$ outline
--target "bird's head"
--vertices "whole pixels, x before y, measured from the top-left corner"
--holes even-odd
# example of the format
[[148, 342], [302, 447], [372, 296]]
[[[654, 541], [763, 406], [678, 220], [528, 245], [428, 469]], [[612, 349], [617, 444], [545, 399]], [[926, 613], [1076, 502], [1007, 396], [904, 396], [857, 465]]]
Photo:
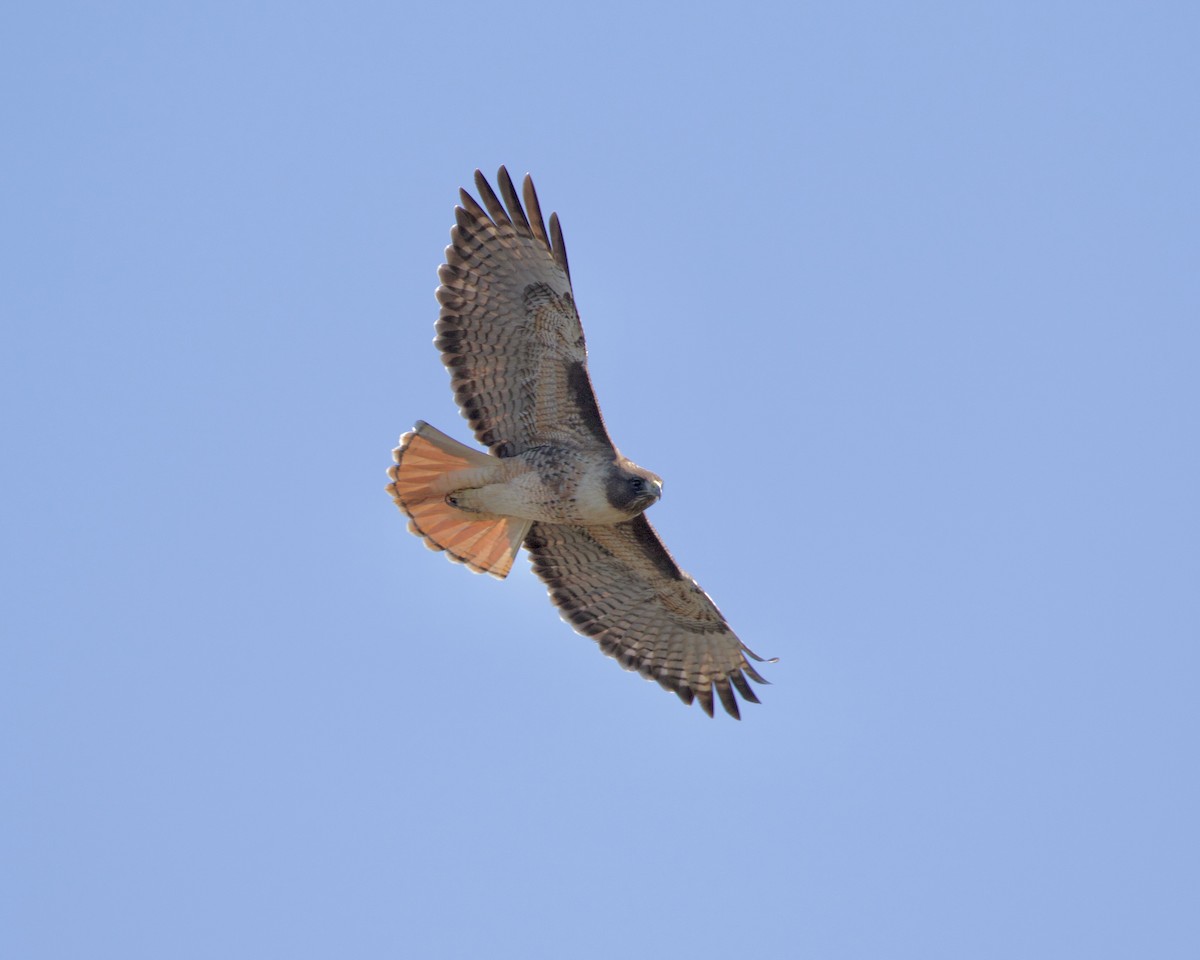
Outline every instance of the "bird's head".
[[622, 457], [614, 463], [606, 487], [607, 498], [611, 506], [626, 513], [631, 517], [636, 516], [659, 500], [662, 494], [662, 479], [655, 474]]

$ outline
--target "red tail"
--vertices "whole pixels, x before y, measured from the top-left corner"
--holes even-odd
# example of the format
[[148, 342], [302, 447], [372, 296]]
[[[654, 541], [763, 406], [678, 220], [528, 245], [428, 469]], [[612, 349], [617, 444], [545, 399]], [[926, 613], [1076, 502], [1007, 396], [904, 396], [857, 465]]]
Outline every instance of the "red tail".
[[530, 525], [529, 521], [510, 518], [486, 517], [460, 510], [446, 502], [445, 495], [454, 488], [452, 473], [495, 465], [495, 459], [457, 441], [419, 420], [413, 430], [403, 435], [393, 454], [396, 464], [387, 471], [393, 481], [387, 488], [398, 506], [410, 519], [409, 530], [422, 538], [430, 549], [445, 551], [451, 559], [464, 564], [473, 571], [488, 573], [498, 578], [506, 577]]

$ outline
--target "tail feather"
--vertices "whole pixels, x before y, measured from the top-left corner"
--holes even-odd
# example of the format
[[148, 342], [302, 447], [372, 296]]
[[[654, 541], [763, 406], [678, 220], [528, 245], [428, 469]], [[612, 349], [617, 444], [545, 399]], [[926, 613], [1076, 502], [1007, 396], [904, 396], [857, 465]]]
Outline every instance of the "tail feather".
[[446, 494], [462, 484], [469, 471], [486, 470], [495, 465], [495, 458], [460, 443], [419, 420], [413, 431], [404, 434], [393, 454], [396, 464], [387, 471], [393, 482], [386, 487], [397, 505], [410, 519], [408, 530], [424, 538], [426, 546], [433, 550], [444, 551], [450, 559], [462, 563], [475, 572], [485, 572], [502, 579], [506, 576], [531, 524], [527, 521], [504, 517], [484, 517], [458, 509], [445, 501]]

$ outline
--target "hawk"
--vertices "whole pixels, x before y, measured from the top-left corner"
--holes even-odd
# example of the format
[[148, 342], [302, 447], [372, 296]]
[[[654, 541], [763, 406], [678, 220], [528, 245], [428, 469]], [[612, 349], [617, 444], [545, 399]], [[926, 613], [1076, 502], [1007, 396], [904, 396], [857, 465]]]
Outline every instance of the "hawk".
[[551, 214], [547, 231], [531, 178], [524, 177], [522, 202], [504, 166], [497, 175], [500, 198], [478, 170], [474, 180], [483, 205], [462, 189], [436, 295], [441, 307], [434, 342], [449, 373], [457, 405], [488, 454], [464, 445], [421, 420], [399, 439], [387, 489], [409, 520], [408, 528], [430, 547], [475, 571], [505, 578], [522, 544], [564, 620], [621, 664], [713, 715], [714, 691], [729, 715], [741, 719], [735, 689], [746, 701], [759, 702], [747, 679], [767, 684], [746, 659], [764, 661], [739, 640], [709, 596], [679, 568], [643, 513], [662, 496], [662, 479], [623, 456], [609, 437], [589, 377], [585, 340], [570, 281], [567, 257], [557, 214]]

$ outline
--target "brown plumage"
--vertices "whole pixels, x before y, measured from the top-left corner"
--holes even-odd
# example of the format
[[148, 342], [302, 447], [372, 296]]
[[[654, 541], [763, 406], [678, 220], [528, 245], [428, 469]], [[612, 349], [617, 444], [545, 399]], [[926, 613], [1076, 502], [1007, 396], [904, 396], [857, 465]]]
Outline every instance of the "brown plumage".
[[522, 541], [563, 618], [623, 665], [713, 713], [714, 691], [729, 715], [740, 717], [735, 691], [750, 702], [759, 702], [746, 678], [766, 684], [746, 658], [762, 660], [739, 640], [706, 593], [677, 566], [642, 512], [661, 496], [661, 479], [622, 456], [609, 438], [589, 379], [585, 341], [570, 284], [568, 263], [557, 216], [551, 215], [547, 232], [531, 178], [523, 180], [524, 207], [505, 168], [498, 173], [499, 197], [478, 170], [475, 181], [483, 206], [463, 190], [436, 295], [441, 305], [435, 342], [450, 373], [456, 401], [488, 455], [471, 449], [422, 422], [400, 439], [388, 490], [409, 519], [410, 530], [470, 569], [504, 578]]

